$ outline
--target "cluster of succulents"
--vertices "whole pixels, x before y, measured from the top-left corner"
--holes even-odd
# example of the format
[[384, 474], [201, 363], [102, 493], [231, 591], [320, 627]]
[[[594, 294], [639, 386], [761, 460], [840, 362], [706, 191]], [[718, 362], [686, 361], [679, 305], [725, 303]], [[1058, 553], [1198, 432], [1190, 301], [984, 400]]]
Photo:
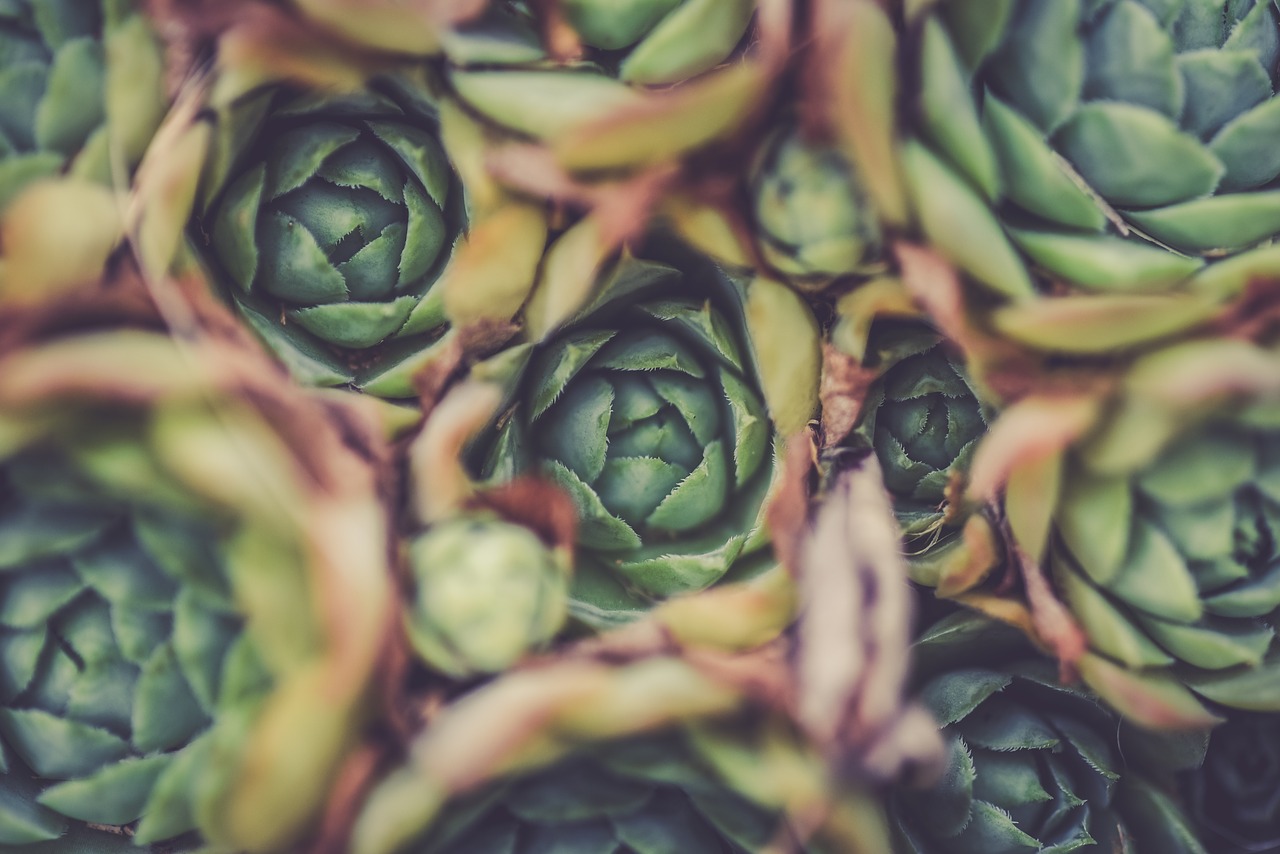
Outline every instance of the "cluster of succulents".
[[1280, 850], [1280, 139], [1280, 0], [227, 0], [0, 0], [0, 849], [23, 852], [751, 854], [1002, 854], [1022, 851], [1241, 854]]

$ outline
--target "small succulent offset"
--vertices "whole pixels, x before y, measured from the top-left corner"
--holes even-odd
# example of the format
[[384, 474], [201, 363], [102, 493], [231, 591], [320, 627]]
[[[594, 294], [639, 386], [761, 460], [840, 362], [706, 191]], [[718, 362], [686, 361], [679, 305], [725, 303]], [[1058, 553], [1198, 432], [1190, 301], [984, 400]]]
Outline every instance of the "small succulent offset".
[[[923, 144], [907, 146], [907, 162], [922, 195], [944, 186], [979, 217], [990, 204], [1016, 246], [1038, 266], [1084, 287], [1137, 290], [1166, 289], [1191, 275], [1208, 257], [1240, 251], [1280, 234], [1280, 160], [1269, 143], [1280, 120], [1280, 103], [1274, 96], [1280, 73], [1280, 9], [1270, 0], [1230, 2], [1083, 0], [936, 0], [917, 19], [921, 87], [917, 115]], [[1006, 269], [1001, 290], [1025, 288], [1026, 278], [1015, 266]]]
[[513, 665], [527, 653], [547, 643], [563, 625], [567, 615], [568, 573], [560, 558], [527, 527], [493, 518], [465, 517], [441, 523], [409, 544], [409, 564], [415, 594], [405, 607], [405, 624], [411, 646], [427, 663], [453, 676], [499, 672]]
[[[941, 779], [928, 789], [895, 791], [891, 809], [896, 828], [895, 854], [1008, 854], [1012, 852], [1133, 851], [1142, 854], [1205, 854], [1152, 770], [1133, 767], [1140, 751], [1124, 751], [1117, 741], [1118, 717], [1087, 692], [1058, 682], [1053, 662], [1031, 651], [1017, 632], [976, 615], [953, 613], [929, 627], [916, 643], [922, 697], [951, 741], [950, 762]], [[1189, 757], [1170, 751], [1184, 766], [1198, 762], [1200, 753], [1192, 747]]]
[[757, 565], [767, 538], [762, 522], [763, 503], [774, 474], [773, 429], [760, 394], [753, 353], [745, 345], [740, 289], [715, 268], [705, 264], [687, 276], [669, 265], [625, 256], [603, 280], [603, 291], [594, 308], [536, 347], [513, 379], [513, 399], [495, 434], [477, 448], [483, 478], [507, 480], [524, 471], [538, 471], [569, 492], [580, 516], [572, 611], [578, 617], [594, 623], [617, 621], [644, 609], [648, 599], [705, 588], [734, 570]]
[[753, 195], [753, 222], [763, 259], [789, 281], [803, 287], [821, 287], [836, 278], [870, 271], [879, 253], [881, 239], [880, 228], [851, 163], [836, 146], [807, 140], [797, 127], [776, 130], [761, 147], [752, 166], [749, 179]]
[[775, 839], [780, 827], [776, 816], [733, 791], [673, 733], [636, 738], [581, 751], [545, 769], [499, 784], [457, 805], [411, 850], [425, 854], [463, 854], [481, 851], [504, 851], [521, 854], [553, 850], [576, 854], [599, 851], [624, 852], [699, 852], [703, 854], [745, 854], [758, 851]]
[[1180, 776], [1181, 789], [1188, 813], [1194, 820], [1202, 838], [1215, 854], [1244, 854], [1273, 851], [1280, 847], [1280, 734], [1275, 715], [1241, 713], [1212, 730], [1203, 765]]
[[441, 146], [434, 111], [420, 96], [389, 84], [358, 94], [339, 96], [301, 95], [280, 91], [256, 94], [223, 117], [218, 131], [241, 144], [225, 176], [208, 178], [210, 202], [199, 224], [209, 241], [207, 255], [242, 314], [300, 380], [316, 385], [351, 385], [384, 397], [410, 397], [414, 393], [407, 377], [422, 352], [446, 324], [441, 295], [433, 287], [466, 223], [462, 190]]

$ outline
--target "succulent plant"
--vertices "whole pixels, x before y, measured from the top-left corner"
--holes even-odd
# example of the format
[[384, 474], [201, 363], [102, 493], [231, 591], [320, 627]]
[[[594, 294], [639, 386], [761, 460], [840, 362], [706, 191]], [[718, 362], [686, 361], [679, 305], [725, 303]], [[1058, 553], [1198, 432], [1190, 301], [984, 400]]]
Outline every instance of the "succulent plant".
[[245, 319], [302, 381], [319, 385], [352, 385], [383, 397], [402, 398], [414, 395], [408, 376], [446, 323], [441, 294], [433, 287], [465, 225], [463, 192], [439, 142], [438, 127], [431, 105], [408, 87], [385, 82], [358, 94], [329, 96], [292, 93], [279, 89], [250, 93], [217, 119], [222, 147], [215, 150], [202, 192], [209, 201], [198, 223], [208, 240], [206, 256]]
[[646, 599], [706, 588], [731, 572], [759, 564], [767, 540], [760, 515], [774, 472], [773, 429], [762, 398], [754, 358], [743, 335], [741, 293], [734, 284], [707, 264], [692, 277], [664, 264], [624, 257], [607, 276], [595, 306], [538, 345], [508, 383], [513, 388], [511, 405], [500, 418], [501, 428], [477, 447], [483, 478], [503, 481], [525, 471], [539, 471], [571, 494], [580, 515], [572, 610], [576, 616], [594, 622], [622, 619], [644, 608]]
[[1277, 751], [1275, 715], [1241, 713], [1212, 730], [1203, 764], [1182, 774], [1180, 788], [1187, 806], [1207, 847], [1216, 854], [1241, 854], [1274, 850], [1280, 843], [1280, 809], [1277, 805], [1276, 777], [1280, 769], [1280, 755]]
[[[1031, 651], [1014, 630], [975, 615], [957, 612], [939, 620], [922, 634], [916, 645], [922, 697], [951, 741], [950, 762], [941, 779], [929, 789], [895, 791], [892, 813], [898, 832], [895, 850], [901, 854], [992, 854], [1021, 851], [1111, 851], [1204, 853], [1189, 825], [1150, 770], [1133, 766], [1140, 752], [1125, 753], [1117, 739], [1118, 717], [1085, 691], [1058, 683], [1053, 662]], [[1200, 756], [1194, 748], [1177, 760], [1196, 762]], [[1174, 742], [1165, 760], [1181, 752]]]
[[567, 615], [568, 571], [561, 561], [529, 528], [494, 518], [459, 518], [441, 524], [415, 539], [409, 546], [409, 562], [414, 588], [413, 598], [405, 609], [405, 625], [413, 648], [427, 663], [450, 674], [495, 673], [506, 669], [530, 651], [548, 642], [562, 626]]
[[[0, 210], [29, 182], [63, 173], [104, 184], [112, 182], [112, 149], [130, 167], [136, 164], [162, 113], [159, 85], [159, 52], [149, 28], [129, 2], [14, 0], [0, 9], [0, 92], [4, 92], [0, 120]], [[129, 91], [111, 81], [113, 73], [117, 81], [128, 77]], [[114, 120], [108, 130], [108, 112]], [[108, 69], [108, 52], [114, 67]]]
[[[989, 286], [1010, 295], [1030, 292], [1028, 274], [1014, 247], [1037, 267], [1089, 290], [1153, 291], [1178, 286], [1210, 258], [1265, 242], [1280, 231], [1279, 162], [1266, 143], [1280, 113], [1274, 96], [1280, 53], [1280, 11], [1273, 2], [1145, 2], [1141, 0], [1011, 0], [995, 3], [967, 0], [914, 3], [912, 27], [920, 86], [914, 95], [917, 141], [904, 146], [907, 171], [926, 222], [926, 231]], [[985, 261], [945, 236], [950, 226], [976, 238], [980, 224]]]
[[[280, 850], [306, 832], [358, 724], [380, 634], [388, 578], [376, 572], [381, 551], [370, 484], [362, 499], [354, 476], [326, 511], [320, 494], [300, 489], [303, 467], [263, 415], [223, 396], [228, 375], [184, 361], [227, 356], [197, 349], [181, 353], [169, 339], [151, 332], [120, 330], [75, 336], [17, 351], [4, 359], [0, 527], [0, 641], [5, 652], [0, 705], [0, 840], [7, 846], [59, 839], [75, 822], [128, 827], [139, 845], [198, 831], [210, 842], [246, 851]], [[362, 551], [375, 571], [344, 592], [322, 538], [338, 534], [348, 557]], [[336, 627], [312, 605], [314, 596], [355, 594], [343, 618], [344, 651], [340, 659], [328, 647]], [[348, 515], [317, 540], [309, 510]], [[321, 687], [324, 679], [344, 681], [342, 690]], [[127, 394], [120, 389], [121, 375], [135, 378]], [[253, 769], [264, 760], [275, 768], [265, 775]]]

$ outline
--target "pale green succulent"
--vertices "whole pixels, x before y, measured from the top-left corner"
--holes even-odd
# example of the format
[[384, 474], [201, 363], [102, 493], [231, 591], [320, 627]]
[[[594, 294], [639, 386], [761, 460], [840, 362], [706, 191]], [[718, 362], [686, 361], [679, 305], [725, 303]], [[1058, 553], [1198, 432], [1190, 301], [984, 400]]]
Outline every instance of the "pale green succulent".
[[[1088, 290], [1132, 292], [1175, 289], [1209, 259], [1267, 242], [1280, 231], [1280, 160], [1269, 142], [1280, 122], [1280, 102], [1274, 95], [1280, 72], [1280, 10], [1270, 1], [1214, 2], [1186, 0], [938, 0], [913, 4], [914, 61], [920, 80], [912, 117], [919, 141], [906, 145], [906, 165], [926, 231], [984, 283], [1009, 296], [1031, 291], [1026, 263]], [[966, 248], [947, 241], [946, 228], [960, 229], [981, 243]]]
[[489, 518], [462, 518], [442, 523], [414, 540], [408, 548], [414, 592], [405, 610], [405, 627], [414, 650], [429, 664], [455, 676], [502, 671], [550, 640], [562, 626], [567, 615], [568, 571], [533, 531], [517, 524]]
[[836, 146], [806, 140], [797, 128], [777, 129], [763, 144], [753, 164], [749, 180], [753, 195], [753, 220], [760, 249], [767, 263], [790, 281], [803, 287], [822, 287], [837, 278], [865, 273], [878, 259], [882, 234], [851, 163]]

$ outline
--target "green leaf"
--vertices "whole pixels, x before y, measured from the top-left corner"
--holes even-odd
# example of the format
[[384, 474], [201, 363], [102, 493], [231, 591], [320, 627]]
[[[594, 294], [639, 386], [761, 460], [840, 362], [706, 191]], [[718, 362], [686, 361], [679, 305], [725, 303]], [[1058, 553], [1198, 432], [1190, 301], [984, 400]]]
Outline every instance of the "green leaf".
[[1018, 298], [1034, 295], [1034, 289], [1026, 270], [987, 205], [967, 184], [918, 143], [908, 143], [903, 150], [904, 166], [913, 203], [924, 232], [948, 258], [990, 290], [1005, 297]]
[[137, 750], [144, 753], [156, 750], [172, 750], [185, 744], [209, 724], [209, 720], [185, 679], [172, 644], [166, 643], [156, 650], [143, 668], [135, 690], [132, 726], [132, 740]]
[[253, 289], [259, 266], [259, 250], [255, 233], [259, 215], [265, 179], [265, 165], [260, 165], [240, 176], [232, 183], [218, 204], [213, 220], [212, 243], [218, 260], [241, 290], [247, 293]]
[[1209, 613], [1226, 617], [1243, 618], [1254, 617], [1258, 618], [1265, 617], [1280, 607], [1280, 564], [1259, 578], [1251, 579], [1248, 583], [1232, 587], [1224, 591], [1205, 597], [1205, 607]]
[[594, 484], [599, 480], [606, 464], [610, 423], [614, 402], [614, 386], [600, 376], [586, 376], [572, 382], [536, 425], [537, 440], [541, 453], [562, 463], [585, 483]]
[[734, 431], [732, 448], [736, 488], [741, 488], [758, 470], [771, 453], [768, 418], [758, 397], [737, 375], [724, 370], [720, 377], [728, 403]]
[[1138, 616], [1139, 620], [1146, 631], [1161, 645], [1179, 658], [1195, 666], [1212, 670], [1222, 670], [1240, 665], [1256, 666], [1260, 664], [1271, 644], [1274, 634], [1272, 629], [1260, 623], [1246, 620], [1227, 620], [1210, 618], [1201, 625], [1183, 625]]
[[78, 575], [65, 563], [59, 561], [38, 565], [25, 572], [0, 574], [0, 625], [29, 629], [42, 627], [54, 614], [83, 590], [83, 585]]
[[1166, 449], [1156, 461], [1137, 476], [1137, 485], [1147, 495], [1159, 502], [1177, 507], [1188, 507], [1231, 496], [1253, 478], [1256, 472], [1257, 456], [1253, 445], [1247, 438], [1227, 433], [1194, 435]]
[[155, 781], [172, 759], [170, 755], [160, 754], [153, 756], [127, 759], [104, 767], [90, 776], [52, 786], [40, 794], [40, 803], [72, 818], [97, 824], [124, 825], [137, 820], [143, 813]]
[[388, 299], [395, 290], [399, 277], [399, 271], [406, 240], [406, 226], [399, 222], [393, 222], [385, 227], [377, 236], [366, 244], [349, 259], [336, 265], [346, 282], [350, 300], [360, 302], [374, 302]]
[[92, 773], [105, 764], [125, 758], [130, 752], [128, 744], [123, 740], [102, 729], [62, 718], [38, 709], [0, 709], [0, 729], [8, 745], [14, 748], [39, 776], [55, 779], [69, 779]]
[[984, 98], [983, 127], [991, 141], [1002, 172], [1004, 191], [1008, 198], [1030, 212], [1066, 227], [1099, 232], [1107, 226], [1107, 216], [1087, 189], [1084, 181], [1046, 142], [1042, 133], [1025, 118], [988, 92]]
[[1280, 663], [1272, 659], [1257, 667], [1242, 667], [1223, 672], [1202, 672], [1190, 674], [1184, 680], [1191, 689], [1209, 700], [1237, 709], [1264, 712], [1280, 712]]
[[1091, 647], [1131, 667], [1154, 667], [1172, 664], [1174, 659], [1133, 625], [1132, 621], [1111, 603], [1106, 596], [1066, 564], [1065, 559], [1053, 552], [1054, 578], [1062, 592], [1071, 611], [1085, 631]]
[[1146, 208], [1182, 202], [1214, 192], [1224, 171], [1223, 163], [1194, 138], [1182, 133], [1170, 119], [1150, 109], [1122, 103], [1101, 102], [1083, 105], [1055, 135], [1055, 143], [1090, 185], [1114, 206]]
[[1085, 77], [1085, 53], [1082, 39], [1066, 38], [1062, 35], [1076, 32], [1081, 18], [1080, 0], [1043, 0], [1035, 3], [1020, 3], [1000, 49], [991, 57], [989, 65], [993, 88], [1044, 132], [1051, 133], [1071, 115], [1078, 104]]
[[603, 347], [594, 363], [596, 367], [625, 371], [639, 371], [670, 370], [700, 379], [706, 376], [705, 370], [693, 351], [677, 339], [663, 332], [626, 330]]
[[1183, 79], [1175, 67], [1173, 43], [1150, 10], [1137, 2], [1120, 2], [1111, 5], [1089, 32], [1086, 41], [1087, 56], [1084, 95], [1087, 100], [1118, 101], [1147, 107], [1176, 120], [1182, 111], [1184, 96]]
[[722, 511], [728, 494], [729, 471], [724, 444], [720, 439], [707, 444], [701, 463], [664, 497], [645, 520], [647, 526], [658, 530], [679, 533], [692, 530], [708, 522]]
[[1175, 621], [1189, 622], [1199, 619], [1203, 610], [1195, 580], [1182, 556], [1163, 532], [1140, 515], [1132, 519], [1133, 528], [1129, 538], [1129, 548], [1120, 571], [1106, 586], [1109, 590], [1128, 604], [1149, 614]]
[[338, 346], [356, 349], [370, 347], [395, 334], [402, 327], [417, 301], [413, 296], [404, 296], [388, 302], [343, 302], [293, 310], [288, 315], [305, 329], [320, 338]]
[[0, 101], [0, 131], [20, 150], [30, 150], [35, 147], [34, 132], [35, 117], [46, 87], [48, 68], [41, 63], [27, 62], [0, 68], [0, 91], [6, 94]]
[[1125, 818], [1126, 827], [1138, 838], [1164, 854], [1208, 854], [1207, 850], [1197, 838], [1197, 832], [1192, 828], [1184, 810], [1167, 795], [1137, 775], [1125, 775], [1118, 789], [1116, 807]]
[[551, 772], [524, 779], [513, 786], [504, 799], [505, 806], [523, 820], [538, 824], [551, 824], [586, 820], [606, 816], [620, 816], [634, 812], [649, 800], [653, 793], [652, 786], [642, 781], [629, 780], [605, 770], [593, 762], [586, 759], [561, 763]]
[[557, 71], [482, 71], [454, 72], [449, 75], [449, 81], [463, 100], [478, 112], [499, 124], [535, 138], [551, 138], [570, 128], [642, 102], [643, 96], [626, 84], [602, 75], [583, 72], [568, 73]]
[[970, 82], [960, 64], [960, 60], [941, 24], [930, 18], [925, 22], [921, 38], [921, 109], [926, 132], [931, 142], [948, 157], [988, 200], [995, 200], [1000, 190], [996, 159], [984, 135], [972, 96]]
[[1184, 129], [1202, 139], [1207, 139], [1230, 120], [1271, 96], [1272, 83], [1255, 54], [1245, 51], [1227, 51], [1215, 49], [1206, 49], [1179, 54], [1176, 61], [1185, 83], [1186, 101], [1181, 120]]
[[402, 203], [405, 177], [400, 167], [399, 159], [379, 145], [366, 138], [362, 138], [331, 153], [315, 171], [315, 176], [336, 186], [350, 189], [363, 188], [371, 190], [384, 200], [397, 206]]
[[110, 602], [150, 610], [162, 610], [168, 608], [178, 588], [172, 578], [162, 571], [136, 543], [127, 527], [112, 531], [73, 556], [71, 562], [83, 581]]
[[1072, 474], [1065, 482], [1063, 496], [1054, 515], [1058, 529], [1069, 550], [1091, 578], [1103, 585], [1109, 585], [1120, 570], [1128, 550], [1132, 526], [1133, 504], [1129, 481], [1122, 477], [1104, 478], [1092, 476], [1081, 471]]
[[1087, 652], [1077, 663], [1084, 680], [1101, 698], [1118, 711], [1138, 724], [1157, 729], [1190, 728], [1207, 728], [1221, 720], [1208, 711], [1187, 688], [1178, 681], [1165, 674], [1157, 672], [1134, 672], [1118, 666], [1106, 659]]
[[973, 754], [975, 773], [973, 785], [973, 797], [1006, 808], [1049, 801], [1053, 796], [1041, 785], [1038, 763], [1035, 759], [1015, 754], [1005, 754], [982, 750]]
[[0, 702], [7, 703], [27, 689], [35, 676], [38, 664], [45, 647], [47, 638], [47, 630], [43, 625], [32, 630], [19, 632], [7, 631], [0, 634], [0, 685]]
[[1040, 843], [1019, 828], [1006, 812], [995, 806], [982, 801], [975, 801], [971, 811], [972, 820], [950, 844], [948, 854], [989, 854], [996, 851], [1013, 853], [1020, 850], [1041, 851]]
[[984, 701], [976, 712], [953, 725], [972, 746], [998, 751], [1039, 750], [1056, 748], [1062, 739], [1045, 718], [1019, 702], [1002, 694], [995, 694]]
[[299, 187], [312, 178], [331, 155], [358, 138], [360, 134], [357, 129], [330, 122], [314, 121], [280, 132], [271, 142], [271, 149], [266, 161], [265, 200], [274, 200]]
[[618, 838], [638, 854], [668, 854], [672, 852], [711, 852], [722, 846], [722, 842], [716, 833], [691, 806], [686, 798], [670, 790], [660, 790], [638, 811], [614, 819], [613, 823]]
[[40, 805], [36, 799], [41, 790], [35, 782], [19, 774], [0, 774], [0, 844], [10, 846], [41, 842], [54, 839], [66, 832], [68, 823], [66, 818]]
[[985, 701], [1011, 684], [1012, 679], [1009, 675], [990, 670], [976, 669], [961, 669], [946, 673], [930, 681], [922, 691], [921, 700], [937, 720], [940, 726], [949, 726], [967, 717]]
[[582, 547], [607, 551], [623, 551], [639, 547], [641, 543], [640, 537], [627, 523], [613, 515], [605, 506], [598, 495], [567, 468], [555, 460], [545, 460], [544, 472], [558, 485], [565, 489], [573, 500], [579, 514], [578, 542]]
[[596, 354], [603, 346], [619, 333], [615, 330], [581, 330], [557, 339], [536, 357], [529, 374], [523, 381], [527, 389], [531, 389], [529, 420], [536, 420], [559, 398], [570, 382]]
[[415, 190], [421, 187], [438, 209], [445, 209], [448, 201], [453, 180], [453, 172], [436, 135], [424, 128], [403, 122], [368, 121], [367, 125], [377, 138], [395, 153], [412, 177], [406, 184], [415, 184]]
[[206, 712], [213, 712], [218, 694], [220, 674], [223, 660], [227, 650], [241, 629], [239, 620], [212, 610], [191, 590], [182, 590], [173, 607], [172, 641], [174, 653], [189, 688]]
[[1213, 253], [1225, 250], [1237, 251], [1268, 239], [1280, 231], [1280, 192], [1234, 193], [1207, 197], [1148, 211], [1125, 211], [1123, 215], [1146, 234], [1185, 252]]
[[[675, 5], [632, 50], [619, 65], [619, 78], [630, 83], [649, 85], [680, 82], [693, 77], [725, 61], [742, 38], [751, 20], [755, 5], [747, 0], [689, 0], [676, 4], [663, 0], [657, 4], [650, 2], [644, 5], [661, 9]], [[606, 16], [614, 17], [616, 4], [605, 4]]]
[[95, 39], [83, 38], [67, 42], [55, 54], [50, 68], [45, 94], [35, 112], [34, 121], [35, 143], [41, 149], [54, 150], [68, 157], [72, 156], [82, 147], [92, 131], [102, 123], [104, 118], [103, 95], [104, 66], [102, 44]]
[[[134, 693], [138, 678], [138, 668], [117, 658], [105, 658], [97, 660], [80, 670], [66, 692], [66, 705], [61, 711], [69, 718], [117, 733], [127, 733], [134, 704]], [[45, 703], [47, 709], [51, 704]]]
[[403, 189], [403, 196], [408, 218], [404, 247], [399, 260], [399, 275], [396, 288], [403, 288], [415, 285], [437, 264], [449, 238], [447, 226], [440, 208], [427, 196], [415, 181], [407, 181]]
[[8, 507], [0, 520], [0, 571], [21, 567], [30, 562], [44, 558], [55, 558], [73, 553], [98, 536], [117, 519], [118, 513], [87, 507], [62, 507], [55, 510], [37, 505], [24, 505], [16, 507]]
[[[652, 374], [648, 379], [658, 400], [664, 401], [674, 407], [694, 438], [700, 445], [705, 446], [719, 434], [723, 424], [721, 414], [722, 404], [715, 399], [708, 383], [699, 381], [682, 374], [663, 371]], [[725, 393], [732, 400], [732, 392], [726, 388]]]
[[1167, 290], [1183, 282], [1205, 265], [1201, 259], [1188, 257], [1135, 240], [1105, 235], [1084, 235], [1016, 229], [1009, 230], [1017, 245], [1039, 265], [1082, 287], [1099, 292], [1146, 292]]
[[938, 4], [935, 8], [945, 21], [956, 50], [962, 58], [966, 68], [971, 72], [994, 50], [998, 47], [1009, 24], [1017, 0], [953, 0], [947, 3]]
[[258, 229], [261, 267], [257, 277], [258, 286], [270, 294], [284, 301], [305, 306], [317, 305], [347, 299], [348, 289], [341, 273], [332, 265], [312, 234], [301, 221], [282, 213], [271, 211], [261, 218]]
[[612, 457], [607, 462], [595, 487], [603, 506], [634, 527], [643, 524], [670, 495], [688, 474], [687, 470], [662, 460], [650, 457]]

